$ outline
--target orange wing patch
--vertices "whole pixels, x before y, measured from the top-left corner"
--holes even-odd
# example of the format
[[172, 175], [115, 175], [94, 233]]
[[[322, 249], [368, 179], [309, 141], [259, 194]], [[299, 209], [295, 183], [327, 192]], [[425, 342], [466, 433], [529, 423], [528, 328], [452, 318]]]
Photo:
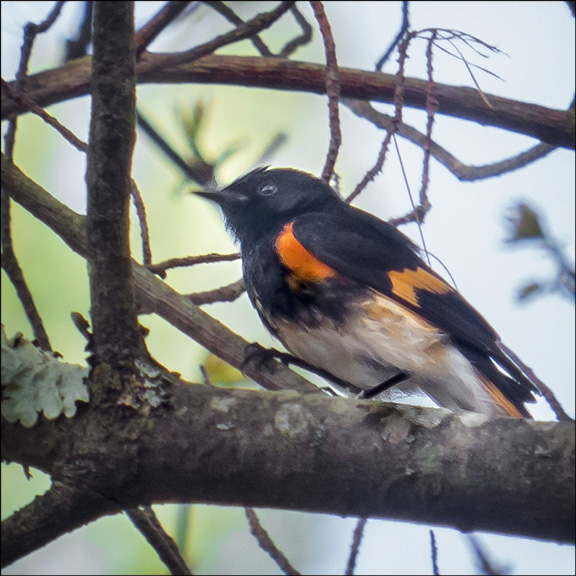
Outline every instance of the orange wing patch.
[[329, 278], [333, 278], [337, 276], [337, 271], [322, 262], [315, 257], [298, 241], [293, 232], [293, 222], [286, 224], [278, 236], [275, 243], [275, 249], [282, 263], [290, 272], [293, 279], [299, 283], [320, 282]]
[[419, 267], [415, 269], [404, 269], [400, 271], [396, 270], [389, 272], [388, 275], [392, 285], [392, 293], [414, 306], [419, 306], [416, 290], [425, 290], [437, 294], [443, 294], [453, 292], [453, 289], [441, 279], [422, 268]]

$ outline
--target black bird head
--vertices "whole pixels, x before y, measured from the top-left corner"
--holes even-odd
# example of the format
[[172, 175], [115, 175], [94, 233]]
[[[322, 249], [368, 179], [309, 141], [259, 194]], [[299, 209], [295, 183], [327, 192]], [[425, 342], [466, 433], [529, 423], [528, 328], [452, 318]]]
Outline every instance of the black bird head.
[[198, 194], [215, 202], [220, 206], [224, 214], [227, 226], [242, 245], [248, 244], [266, 232], [278, 230], [297, 215], [331, 207], [343, 202], [333, 189], [323, 181], [307, 173], [291, 169], [270, 169], [263, 167], [254, 170], [221, 190], [199, 192]]

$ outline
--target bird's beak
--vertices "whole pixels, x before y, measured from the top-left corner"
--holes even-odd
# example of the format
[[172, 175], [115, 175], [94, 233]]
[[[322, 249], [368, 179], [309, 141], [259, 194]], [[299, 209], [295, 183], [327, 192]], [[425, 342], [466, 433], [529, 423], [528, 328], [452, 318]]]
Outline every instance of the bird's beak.
[[218, 189], [215, 187], [207, 187], [203, 189], [191, 189], [190, 192], [204, 198], [215, 202], [219, 204], [221, 202], [224, 195], [222, 190]]

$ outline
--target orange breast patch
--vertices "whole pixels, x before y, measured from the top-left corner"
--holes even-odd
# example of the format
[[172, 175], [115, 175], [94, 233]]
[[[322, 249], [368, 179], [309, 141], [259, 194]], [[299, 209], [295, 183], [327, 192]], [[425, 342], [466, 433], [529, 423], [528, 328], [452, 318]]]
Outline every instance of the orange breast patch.
[[320, 282], [329, 278], [333, 278], [337, 276], [337, 271], [322, 262], [315, 257], [298, 241], [293, 232], [293, 222], [286, 224], [278, 236], [275, 243], [275, 249], [282, 263], [290, 272], [292, 277], [299, 283]]

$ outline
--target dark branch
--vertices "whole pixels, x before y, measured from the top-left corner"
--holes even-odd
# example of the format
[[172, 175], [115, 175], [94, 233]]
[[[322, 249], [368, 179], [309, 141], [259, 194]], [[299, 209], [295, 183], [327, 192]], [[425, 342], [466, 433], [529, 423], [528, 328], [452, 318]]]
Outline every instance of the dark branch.
[[[6, 564], [52, 539], [98, 517], [145, 504], [168, 502], [191, 502], [311, 511], [348, 516], [385, 518], [447, 526], [466, 531], [487, 531], [562, 542], [574, 541], [574, 423], [538, 422], [513, 418], [486, 419], [482, 415], [312, 395], [300, 395], [292, 391], [278, 392], [221, 389], [208, 386], [175, 383], [168, 386], [170, 405], [151, 411], [132, 411], [129, 428], [117, 426], [125, 419], [125, 407], [109, 405], [104, 410], [93, 402], [73, 419], [42, 421], [32, 430], [2, 422], [3, 447], [6, 458], [36, 467], [53, 476], [54, 485], [72, 492], [69, 498], [43, 511], [29, 505], [3, 523], [1, 551]], [[106, 465], [94, 465], [106, 444]], [[93, 389], [106, 384], [92, 382]]]
[[[291, 61], [281, 58], [244, 57], [211, 55], [190, 63], [173, 64], [173, 54], [144, 54], [137, 67], [138, 83], [186, 83], [238, 85], [325, 94], [325, 66]], [[473, 88], [436, 84], [435, 94], [439, 102], [438, 113], [476, 122], [486, 126], [494, 126], [530, 136], [551, 145], [574, 149], [575, 145], [574, 111], [557, 110], [486, 94], [493, 108], [486, 107], [477, 90]], [[25, 94], [41, 106], [88, 94], [90, 85], [90, 58], [86, 57], [68, 63], [62, 67], [32, 76], [24, 87]], [[390, 103], [394, 100], [395, 75], [344, 68], [340, 68], [341, 97]], [[404, 102], [407, 107], [425, 109], [426, 80], [406, 78]], [[2, 119], [27, 111], [26, 107], [12, 99], [3, 91], [1, 109]]]
[[131, 364], [137, 355], [143, 352], [144, 346], [137, 319], [132, 278], [129, 238], [129, 206], [131, 191], [131, 170], [135, 133], [135, 61], [133, 21], [133, 3], [126, 1], [96, 3], [94, 10], [94, 30], [93, 37], [94, 53], [92, 75], [92, 105], [86, 179], [88, 190], [86, 229], [86, 252], [89, 268], [94, 351], [97, 361], [116, 366]]

